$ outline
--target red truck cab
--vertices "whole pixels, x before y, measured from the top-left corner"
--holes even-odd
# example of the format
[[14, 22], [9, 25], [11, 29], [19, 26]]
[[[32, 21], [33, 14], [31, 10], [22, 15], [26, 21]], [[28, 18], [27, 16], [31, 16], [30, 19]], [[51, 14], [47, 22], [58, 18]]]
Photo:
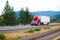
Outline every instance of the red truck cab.
[[40, 18], [39, 20], [38, 16], [34, 16], [32, 21], [31, 24], [33, 26], [38, 26], [40, 23]]

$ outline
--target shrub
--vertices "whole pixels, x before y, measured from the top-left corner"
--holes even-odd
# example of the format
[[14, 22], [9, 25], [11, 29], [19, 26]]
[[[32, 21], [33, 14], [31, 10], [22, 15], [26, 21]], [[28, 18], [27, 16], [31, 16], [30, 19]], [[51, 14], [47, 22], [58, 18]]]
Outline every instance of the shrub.
[[36, 31], [40, 31], [42, 29], [38, 28], [33, 29]]
[[50, 27], [47, 28], [50, 29]]
[[46, 28], [43, 29], [47, 30], [45, 29], [50, 29], [50, 27]]
[[43, 28], [46, 30], [48, 28]]
[[31, 29], [27, 31], [29, 33], [33, 33], [34, 31], [35, 30]]
[[5, 34], [0, 34], [0, 40], [4, 40], [6, 38]]

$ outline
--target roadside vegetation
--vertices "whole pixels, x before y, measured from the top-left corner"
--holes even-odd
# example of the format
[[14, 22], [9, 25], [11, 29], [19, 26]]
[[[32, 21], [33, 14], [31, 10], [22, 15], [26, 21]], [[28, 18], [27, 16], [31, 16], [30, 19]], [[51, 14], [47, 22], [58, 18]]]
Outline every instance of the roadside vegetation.
[[60, 29], [59, 25], [57, 26], [52, 26], [45, 28], [47, 29], [43, 28], [34, 28], [30, 29], [32, 28], [25, 30], [17, 30], [13, 32], [9, 31], [7, 33], [3, 32], [5, 33], [3, 34], [4, 33], [0, 34], [0, 39], [9, 40], [15, 40], [19, 39], [23, 37], [34, 35], [42, 33], [44, 33], [54, 30], [59, 30]]
[[31, 33], [32, 33], [36, 31], [40, 31], [42, 29], [38, 28], [34, 28], [36, 29], [30, 29], [26, 32]]
[[22, 7], [21, 9], [18, 16], [19, 16], [17, 19], [16, 14], [13, 7], [10, 6], [8, 1], [6, 1], [6, 3], [1, 15], [0, 16], [0, 26], [12, 26], [20, 24], [24, 25], [29, 24], [30, 24], [33, 17], [34, 16], [30, 13], [28, 8], [26, 6], [26, 10], [25, 11]]
[[34, 31], [35, 30], [31, 29], [27, 31], [29, 33], [33, 33]]
[[33, 29], [36, 31], [40, 31], [42, 29], [38, 28]]
[[48, 28], [44, 28], [44, 30], [50, 29], [50, 27], [46, 27]]
[[5, 40], [6, 37], [5, 34], [0, 34], [0, 40]]

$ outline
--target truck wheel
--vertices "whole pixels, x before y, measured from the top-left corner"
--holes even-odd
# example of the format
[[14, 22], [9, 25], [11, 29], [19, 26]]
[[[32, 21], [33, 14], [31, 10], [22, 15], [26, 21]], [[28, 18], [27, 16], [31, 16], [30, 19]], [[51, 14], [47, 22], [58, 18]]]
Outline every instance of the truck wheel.
[[38, 26], [36, 23], [35, 26]]
[[49, 23], [46, 24], [49, 25]]
[[42, 22], [40, 25], [44, 25]]
[[33, 24], [30, 25], [33, 26]]

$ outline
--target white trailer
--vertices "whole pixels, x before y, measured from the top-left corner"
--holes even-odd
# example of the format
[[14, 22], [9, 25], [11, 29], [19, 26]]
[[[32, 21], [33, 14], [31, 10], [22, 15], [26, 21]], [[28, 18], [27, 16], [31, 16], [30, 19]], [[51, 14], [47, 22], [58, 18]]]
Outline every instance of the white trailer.
[[40, 18], [41, 23], [39, 24], [45, 24], [46, 25], [47, 23], [47, 26], [50, 22], [50, 17], [48, 16], [38, 16], [39, 20]]

